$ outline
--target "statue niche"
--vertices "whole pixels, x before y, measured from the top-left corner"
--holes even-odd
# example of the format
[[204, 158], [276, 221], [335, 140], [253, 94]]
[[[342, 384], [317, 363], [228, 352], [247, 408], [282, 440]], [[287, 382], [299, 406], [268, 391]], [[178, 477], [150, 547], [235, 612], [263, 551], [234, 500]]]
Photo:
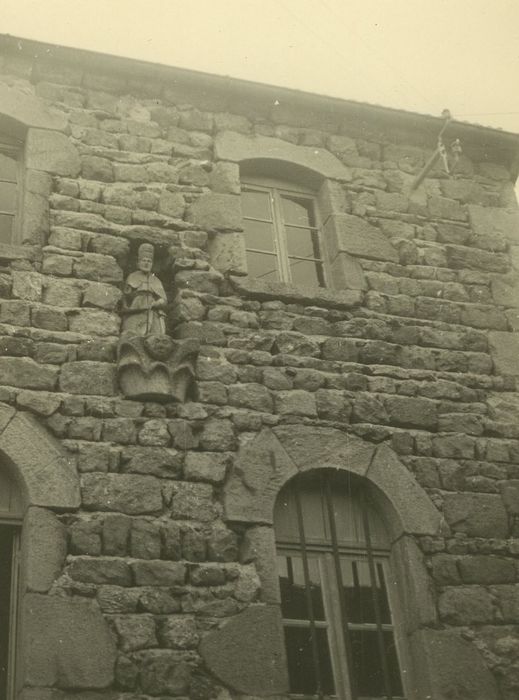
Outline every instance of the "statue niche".
[[199, 347], [199, 341], [195, 338], [179, 340], [167, 336], [165, 320], [168, 304], [167, 297], [161, 281], [152, 271], [154, 255], [154, 250], [152, 244], [142, 244], [138, 251], [137, 270], [129, 274], [124, 285], [121, 314], [123, 318], [121, 336], [118, 346], [118, 362], [117, 371], [120, 388], [126, 398], [138, 400], [171, 401], [184, 402], [194, 376], [193, 366]]

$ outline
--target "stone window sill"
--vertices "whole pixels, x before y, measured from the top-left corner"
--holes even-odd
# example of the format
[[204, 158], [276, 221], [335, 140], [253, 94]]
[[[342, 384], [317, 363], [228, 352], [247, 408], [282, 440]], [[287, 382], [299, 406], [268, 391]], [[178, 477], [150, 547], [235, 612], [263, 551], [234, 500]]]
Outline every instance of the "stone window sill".
[[230, 279], [233, 287], [240, 294], [260, 300], [277, 300], [289, 303], [296, 303], [306, 305], [317, 305], [332, 308], [350, 308], [361, 303], [363, 295], [360, 290], [335, 290], [317, 287], [308, 287], [300, 285], [292, 285], [281, 282], [269, 282], [248, 276], [240, 277], [232, 276]]
[[32, 260], [30, 261], [41, 259], [42, 254], [40, 248], [33, 246], [26, 246], [4, 243], [0, 243], [0, 260], [5, 261], [10, 261], [19, 259]]

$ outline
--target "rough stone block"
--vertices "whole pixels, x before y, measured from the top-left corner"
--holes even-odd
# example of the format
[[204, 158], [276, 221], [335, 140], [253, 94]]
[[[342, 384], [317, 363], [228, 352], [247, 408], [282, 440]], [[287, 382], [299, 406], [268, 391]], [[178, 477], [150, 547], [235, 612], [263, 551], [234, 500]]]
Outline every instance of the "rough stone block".
[[490, 354], [493, 360], [495, 369], [498, 374], [519, 376], [519, 333], [512, 333], [497, 331], [492, 331], [488, 334]]
[[193, 481], [206, 481], [210, 483], [217, 484], [222, 483], [225, 477], [228, 468], [232, 460], [232, 455], [227, 453], [217, 452], [187, 452], [184, 467], [184, 473], [186, 480]]
[[89, 510], [116, 511], [132, 515], [159, 512], [162, 508], [162, 501], [160, 483], [156, 478], [149, 476], [114, 474], [102, 474], [88, 473], [81, 476], [83, 506]]
[[456, 494], [446, 494], [444, 498], [444, 515], [448, 523], [454, 531], [466, 533], [469, 537], [507, 538], [508, 533], [508, 520], [506, 511], [500, 496], [491, 494], [469, 493], [458, 493]]
[[448, 588], [440, 595], [439, 602], [439, 611], [441, 619], [445, 622], [454, 625], [488, 624], [493, 622], [495, 613], [491, 598], [489, 594], [484, 588], [477, 586], [463, 587]]
[[171, 501], [172, 511], [171, 517], [177, 520], [192, 520], [209, 521], [215, 518], [215, 509], [213, 503], [213, 487], [208, 484], [183, 482], [179, 482], [172, 486], [172, 497]]
[[[219, 629], [210, 631], [203, 639], [200, 648], [201, 655], [209, 670], [226, 685], [239, 692], [252, 695], [273, 695], [287, 693], [288, 683], [280, 613], [278, 606], [252, 606], [231, 619]], [[251, 635], [250, 630], [254, 629], [255, 633]], [[247, 667], [247, 673], [242, 672]]]
[[469, 205], [468, 207], [470, 222], [473, 230], [476, 235], [486, 236], [496, 234], [501, 234], [512, 243], [518, 244], [519, 240], [519, 212], [517, 208], [509, 209], [494, 207], [487, 207], [476, 205]]
[[26, 168], [43, 171], [67, 177], [76, 177], [80, 171], [80, 158], [77, 150], [67, 136], [60, 132], [30, 128], [27, 134], [26, 141]]
[[26, 574], [27, 589], [41, 594], [47, 592], [61, 572], [65, 558], [67, 546], [65, 527], [51, 511], [35, 507], [29, 507], [23, 536], [27, 538], [28, 552]]
[[228, 232], [226, 233], [217, 233], [210, 239], [208, 249], [212, 266], [217, 270], [223, 273], [227, 273], [237, 275], [247, 275], [248, 272], [244, 237], [241, 232]]
[[333, 260], [338, 253], [344, 252], [353, 255], [375, 260], [381, 260], [391, 262], [399, 262], [398, 252], [383, 233], [377, 228], [373, 226], [359, 216], [343, 213], [330, 216], [323, 227], [323, 234], [328, 255]]
[[123, 275], [122, 270], [116, 261], [112, 256], [106, 255], [99, 253], [84, 253], [80, 259], [74, 261], [73, 270], [74, 276], [98, 282], [118, 283], [122, 281]]
[[233, 195], [217, 193], [207, 193], [201, 195], [191, 206], [188, 210], [187, 215], [187, 220], [207, 231], [218, 230], [238, 230], [242, 228], [242, 219], [241, 206], [239, 197]]
[[216, 135], [215, 142], [215, 159], [237, 162], [254, 159], [264, 159], [268, 158], [302, 166], [324, 177], [347, 182], [352, 179], [351, 171], [347, 168], [333, 155], [328, 151], [324, 149], [305, 146], [297, 146], [284, 140], [263, 136], [250, 137], [231, 131], [224, 131]]
[[0, 380], [2, 384], [27, 389], [43, 390], [52, 391], [55, 387], [58, 372], [58, 368], [39, 364], [30, 358], [16, 357], [0, 357]]
[[81, 361], [71, 362], [63, 366], [60, 377], [60, 387], [62, 391], [74, 394], [81, 394], [111, 396], [116, 393], [115, 386], [115, 369], [114, 365], [107, 363], [88, 361]]
[[66, 570], [69, 577], [77, 581], [101, 585], [127, 586], [131, 585], [132, 580], [129, 565], [124, 561], [120, 559], [110, 559], [94, 558], [90, 556], [78, 556], [71, 561]]
[[460, 637], [456, 631], [446, 630], [419, 630], [410, 637], [409, 644], [415, 670], [413, 677], [418, 697], [429, 698], [436, 700], [450, 700], [456, 698], [467, 700], [497, 700], [499, 696], [496, 681], [494, 677], [474, 644]]
[[91, 689], [108, 687], [114, 680], [115, 643], [97, 604], [80, 598], [67, 598], [34, 594], [27, 594], [24, 600], [26, 633], [25, 666], [25, 682], [31, 686], [56, 686], [69, 689]]
[[27, 243], [40, 246], [45, 244], [49, 230], [49, 202], [47, 197], [31, 192], [27, 191], [24, 193], [23, 206], [22, 228], [21, 235], [22, 243]]
[[127, 652], [157, 646], [158, 644], [153, 616], [148, 614], [140, 614], [138, 615], [126, 615], [114, 618], [113, 622], [115, 630], [119, 639], [120, 647], [122, 651]]
[[148, 560], [150, 561], [138, 561], [134, 562], [130, 565], [134, 575], [136, 586], [171, 586], [184, 584], [186, 576], [186, 565], [177, 562]]
[[316, 406], [316, 400], [314, 395], [309, 392], [301, 390], [293, 390], [289, 391], [282, 391], [277, 393], [275, 399], [276, 412], [282, 415], [287, 414], [314, 417], [317, 415]]
[[91, 336], [115, 336], [119, 334], [120, 320], [119, 316], [103, 310], [93, 309], [80, 309], [69, 313], [69, 330]]

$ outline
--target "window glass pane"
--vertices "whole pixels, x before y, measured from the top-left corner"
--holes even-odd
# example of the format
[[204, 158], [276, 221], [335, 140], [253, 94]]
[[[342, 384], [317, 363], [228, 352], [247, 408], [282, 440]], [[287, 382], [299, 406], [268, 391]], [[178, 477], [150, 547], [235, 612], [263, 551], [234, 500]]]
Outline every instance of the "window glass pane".
[[314, 208], [314, 204], [312, 199], [282, 194], [281, 199], [284, 223], [288, 224], [292, 224], [300, 226], [315, 226]]
[[272, 220], [270, 201], [270, 192], [243, 190], [241, 197], [242, 211], [244, 216], [262, 219]]
[[17, 162], [16, 158], [7, 155], [3, 153], [0, 153], [0, 180], [7, 180], [12, 182], [16, 182], [17, 178]]
[[278, 264], [276, 256], [271, 254], [251, 252], [247, 252], [247, 258], [248, 274], [254, 277], [263, 279], [269, 281], [279, 281]]
[[0, 181], [0, 212], [16, 212], [17, 190], [17, 185], [14, 183]]
[[[290, 687], [291, 692], [309, 695], [316, 694], [318, 687], [318, 678], [314, 662], [310, 629], [308, 628], [285, 627], [285, 636]], [[333, 695], [335, 691], [327, 633], [326, 629], [321, 628], [316, 630], [320, 674], [322, 685], [322, 693], [326, 695]]]
[[0, 243], [11, 243], [12, 239], [12, 234], [13, 222], [14, 216], [5, 214], [0, 214]]
[[11, 569], [13, 540], [13, 529], [6, 526], [0, 526], [0, 697], [5, 699], [7, 691], [7, 675], [9, 656], [9, 644], [11, 580], [12, 573]]
[[287, 240], [288, 254], [301, 257], [320, 258], [320, 254], [318, 242], [317, 230], [304, 229], [287, 226], [286, 228]]
[[[376, 623], [376, 619], [373, 594], [368, 562], [364, 560], [350, 560], [342, 559], [341, 564], [342, 581], [349, 622], [354, 623]], [[377, 594], [382, 624], [391, 624], [391, 618], [389, 604], [383, 576], [382, 564], [376, 564], [377, 576]], [[381, 581], [383, 585], [380, 587]]]
[[[386, 698], [386, 694], [377, 638], [377, 633], [369, 631], [352, 631], [351, 635], [354, 675], [359, 695], [371, 698]], [[403, 694], [395, 645], [392, 632], [384, 632], [384, 646], [389, 672], [392, 695], [397, 697]]]
[[266, 223], [254, 221], [244, 221], [245, 246], [249, 249], [257, 249], [265, 251], [274, 252], [274, 241], [272, 225]]
[[[288, 619], [309, 620], [310, 616], [307, 603], [307, 597], [302, 557], [297, 553], [288, 555], [278, 555], [278, 569], [281, 593], [281, 606], [283, 618]], [[308, 561], [310, 588], [314, 619], [320, 621], [325, 620], [321, 583], [318, 561], [316, 557], [309, 556]]]
[[312, 287], [324, 287], [324, 279], [323, 275], [322, 264], [311, 261], [301, 260], [296, 260], [292, 258], [289, 258], [289, 264], [291, 280], [294, 284], [299, 284]]

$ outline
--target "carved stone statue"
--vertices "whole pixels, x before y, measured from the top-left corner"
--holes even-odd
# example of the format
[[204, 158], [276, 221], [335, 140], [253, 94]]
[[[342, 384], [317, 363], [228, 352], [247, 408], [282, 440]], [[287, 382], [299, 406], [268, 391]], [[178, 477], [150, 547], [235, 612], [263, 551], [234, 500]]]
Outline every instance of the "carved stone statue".
[[130, 274], [125, 281], [122, 331], [141, 336], [153, 334], [162, 335], [166, 334], [165, 323], [165, 310], [167, 303], [166, 293], [161, 282], [152, 271], [154, 254], [153, 246], [149, 244], [142, 244], [138, 251], [138, 270]]
[[125, 397], [137, 400], [150, 400], [162, 402], [173, 401], [184, 402], [194, 377], [194, 364], [199, 348], [199, 341], [195, 339], [174, 339], [166, 335], [165, 314], [168, 304], [166, 294], [162, 283], [152, 271], [154, 247], [149, 244], [141, 244], [138, 253], [138, 270], [129, 274], [125, 282], [123, 304], [121, 311], [123, 318], [121, 339], [118, 346], [118, 364], [117, 371], [120, 388]]

